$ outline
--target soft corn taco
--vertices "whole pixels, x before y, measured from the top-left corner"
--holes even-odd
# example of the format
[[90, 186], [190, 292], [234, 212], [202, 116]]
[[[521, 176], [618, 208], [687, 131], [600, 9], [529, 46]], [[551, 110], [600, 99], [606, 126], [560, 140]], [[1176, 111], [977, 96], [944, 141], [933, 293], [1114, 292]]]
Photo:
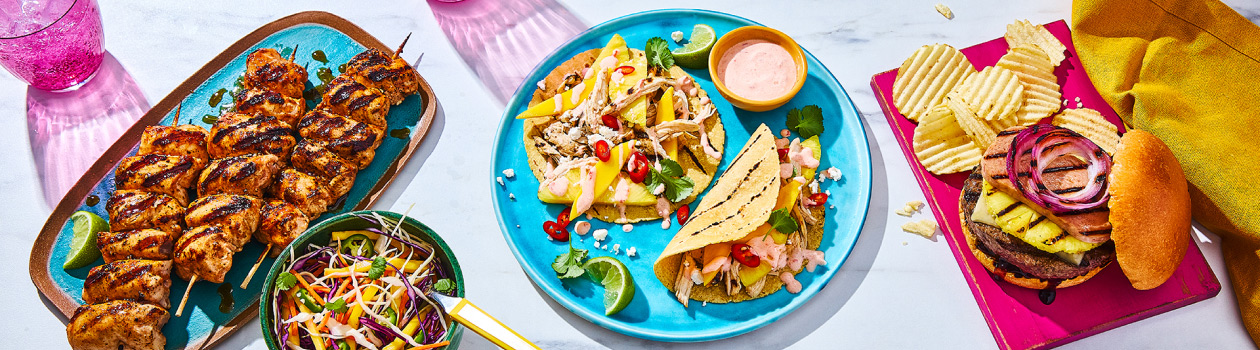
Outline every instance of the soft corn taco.
[[671, 290], [685, 307], [690, 300], [719, 303], [736, 302], [764, 297], [785, 287], [792, 293], [798, 293], [803, 286], [794, 277], [803, 270], [813, 271], [817, 265], [825, 265], [823, 252], [817, 251], [823, 234], [825, 207], [813, 178], [819, 165], [820, 147], [816, 136], [804, 141], [776, 139], [767, 126], [761, 125], [703, 200], [699, 204], [688, 221], [670, 242], [653, 265], [657, 279]]
[[605, 222], [630, 223], [666, 217], [677, 208], [690, 202], [710, 184], [722, 157], [725, 133], [716, 109], [706, 94], [685, 71], [675, 66], [667, 69], [648, 66], [645, 51], [628, 48], [620, 36], [614, 35], [605, 48], [583, 52], [563, 63], [537, 84], [530, 107], [516, 118], [525, 119], [523, 140], [532, 172], [540, 182], [538, 196], [542, 202], [571, 205], [572, 218], [584, 213]]

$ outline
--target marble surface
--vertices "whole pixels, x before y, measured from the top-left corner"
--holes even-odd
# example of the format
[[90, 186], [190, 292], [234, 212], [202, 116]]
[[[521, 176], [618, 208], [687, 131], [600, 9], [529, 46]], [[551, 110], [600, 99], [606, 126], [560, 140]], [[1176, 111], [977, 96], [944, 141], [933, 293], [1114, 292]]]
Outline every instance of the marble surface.
[[[1038, 24], [1071, 17], [1069, 2], [956, 0], [947, 2], [956, 16], [948, 21], [933, 10], [934, 1], [718, 1], [560, 1], [568, 10], [588, 26], [641, 10], [682, 6], [720, 10], [753, 19], [790, 34], [834, 72], [866, 119], [874, 164], [874, 189], [866, 225], [852, 255], [826, 289], [800, 310], [765, 328], [735, 338], [699, 344], [664, 344], [635, 339], [600, 328], [568, 312], [532, 285], [509, 252], [495, 223], [486, 179], [492, 139], [504, 105], [480, 83], [446, 38], [425, 1], [360, 2], [329, 1], [277, 2], [192, 2], [102, 1], [107, 50], [126, 68], [151, 103], [155, 103], [217, 53], [248, 32], [275, 19], [304, 10], [325, 10], [349, 19], [387, 43], [414, 32], [405, 57], [414, 62], [423, 53], [417, 69], [432, 84], [440, 101], [439, 114], [426, 141], [375, 208], [402, 211], [415, 204], [411, 214], [441, 233], [459, 255], [468, 279], [468, 298], [544, 348], [563, 349], [664, 347], [703, 348], [990, 348], [997, 347], [945, 242], [902, 232], [898, 227], [907, 220], [889, 210], [922, 196], [868, 85], [871, 75], [896, 67], [916, 47], [937, 41], [963, 47], [1001, 36], [1007, 23], [1022, 17]], [[67, 348], [63, 323], [39, 297], [26, 269], [33, 240], [51, 210], [42, 192], [25, 120], [26, 85], [4, 71], [0, 76], [0, 141], [5, 166], [0, 167], [0, 224], [4, 244], [0, 244], [0, 299], [6, 302], [0, 328], [11, 334], [2, 348]], [[1233, 295], [1227, 288], [1218, 297], [1069, 344], [1065, 348], [1253, 348], [1241, 324]], [[219, 347], [226, 349], [264, 349], [256, 319]], [[1221, 282], [1228, 286], [1217, 237], [1205, 232], [1200, 246]], [[1260, 22], [1260, 2], [1246, 0], [1225, 1], [1254, 22]], [[468, 332], [461, 346], [468, 349], [493, 349], [493, 345]]]

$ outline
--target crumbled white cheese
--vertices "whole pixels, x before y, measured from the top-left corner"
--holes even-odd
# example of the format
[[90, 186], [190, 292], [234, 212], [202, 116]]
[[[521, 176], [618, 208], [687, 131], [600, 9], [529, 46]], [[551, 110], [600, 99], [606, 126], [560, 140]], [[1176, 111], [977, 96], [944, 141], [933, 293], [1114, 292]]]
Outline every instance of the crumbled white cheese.
[[520, 226], [519, 224], [515, 226], [517, 227], [515, 228], [518, 228], [519, 230]]
[[606, 229], [598, 229], [593, 232], [593, 237], [597, 241], [602, 241], [606, 239], [608, 232]]
[[626, 252], [627, 256], [632, 257], [638, 256], [637, 255], [637, 251], [636, 247], [630, 247], [626, 249]]
[[593, 244], [594, 248], [598, 249], [600, 248], [600, 244], [597, 240], [596, 242], [593, 242]]
[[580, 236], [584, 236], [590, 231], [591, 227], [591, 223], [587, 221], [578, 221], [575, 225], [575, 229], [576, 233]]
[[684, 38], [684, 33], [681, 31], [675, 31], [671, 33], [671, 38], [675, 43], [679, 43], [681, 44]]
[[702, 307], [707, 306], [707, 301], [703, 301], [705, 302], [702, 302]]
[[505, 186], [505, 185], [504, 181], [502, 177], [496, 177], [496, 179], [497, 183], [501, 186]]
[[1078, 96], [1079, 97], [1075, 97], [1074, 101], [1077, 102], [1081, 102], [1081, 98]]
[[538, 81], [537, 81], [536, 85], [539, 90], [546, 90], [545, 84], [544, 80], [540, 80]]
[[903, 241], [902, 244], [903, 246], [907, 246], [908, 244], [908, 242], [907, 241]]
[[513, 201], [517, 200], [515, 199], [517, 198], [513, 195], [515, 194], [509, 193], [509, 199]]
[[909, 222], [901, 226], [902, 230], [909, 233], [917, 234], [929, 239], [934, 236], [938, 226], [935, 221], [925, 219], [915, 222]]
[[622, 227], [623, 232], [629, 233], [630, 232], [633, 230], [633, 226], [630, 224], [623, 224]]
[[515, 173], [514, 169], [509, 168], [502, 171], [503, 174], [506, 178], [510, 179], [514, 178], [515, 174]]
[[842, 174], [840, 170], [834, 167], [831, 167], [821, 172], [824, 175], [828, 178], [834, 181], [838, 181], [842, 178]]
[[664, 183], [660, 184], [652, 190], [653, 195], [660, 196], [663, 192], [665, 188]]
[[671, 225], [671, 221], [667, 218], [665, 218], [662, 220], [662, 224], [661, 226], [663, 230], [667, 230], [669, 229]]
[[620, 252], [620, 244], [618, 243], [613, 245], [613, 250], [614, 254], [619, 254]]
[[1076, 108], [1080, 109], [1078, 108], [1083, 108], [1083, 103], [1079, 102], [1077, 102], [1076, 107]]

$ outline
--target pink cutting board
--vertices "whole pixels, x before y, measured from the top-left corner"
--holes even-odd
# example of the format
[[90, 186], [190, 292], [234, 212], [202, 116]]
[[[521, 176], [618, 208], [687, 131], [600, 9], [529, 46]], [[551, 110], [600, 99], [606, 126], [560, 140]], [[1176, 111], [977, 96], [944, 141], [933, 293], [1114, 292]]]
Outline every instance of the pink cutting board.
[[[1053, 302], [1047, 305], [1040, 301], [1039, 291], [1023, 288], [1001, 281], [995, 281], [969, 250], [962, 232], [958, 205], [962, 185], [968, 174], [963, 173], [939, 176], [930, 173], [920, 164], [913, 152], [912, 143], [915, 124], [902, 116], [892, 102], [892, 87], [897, 73], [895, 69], [874, 76], [871, 84], [904, 155], [924, 192], [948, 243], [999, 346], [1004, 349], [1037, 349], [1054, 347], [1213, 297], [1220, 291], [1221, 286], [1197, 246], [1193, 243], [1177, 272], [1163, 286], [1147, 291], [1138, 291], [1131, 286], [1117, 264], [1113, 263], [1093, 278], [1080, 285], [1059, 290]], [[1044, 26], [1068, 47], [1067, 59], [1055, 70], [1064, 97], [1068, 102], [1066, 109], [1076, 108], [1078, 97], [1082, 106], [1098, 110], [1122, 130], [1126, 130], [1121, 120], [1093, 87], [1076, 54], [1067, 24], [1061, 20]], [[978, 70], [994, 65], [1009, 48], [1004, 38], [1000, 38], [961, 50]]]

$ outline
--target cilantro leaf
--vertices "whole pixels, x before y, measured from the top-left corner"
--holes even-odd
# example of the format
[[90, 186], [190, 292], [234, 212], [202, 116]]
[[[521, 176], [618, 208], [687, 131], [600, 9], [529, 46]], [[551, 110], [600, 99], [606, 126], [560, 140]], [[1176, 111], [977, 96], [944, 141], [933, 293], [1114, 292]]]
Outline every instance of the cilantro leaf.
[[668, 47], [666, 40], [659, 37], [653, 37], [647, 41], [645, 49], [648, 63], [651, 66], [663, 70], [667, 70], [674, 66], [674, 57]]
[[695, 185], [693, 180], [684, 176], [685, 173], [681, 166], [676, 162], [667, 158], [663, 158], [659, 160], [661, 170], [658, 170], [654, 167], [650, 168], [650, 175], [645, 181], [646, 187], [653, 192], [658, 187], [663, 185], [664, 187], [662, 194], [667, 200], [673, 202], [678, 202], [683, 200], [692, 194]]
[[449, 279], [444, 278], [440, 279], [434, 283], [433, 288], [438, 292], [444, 294], [450, 294], [455, 288], [455, 284]]
[[377, 280], [384, 274], [386, 265], [388, 264], [386, 260], [382, 257], [378, 257], [374, 259], [368, 272], [368, 278], [372, 280]]
[[795, 219], [792, 218], [788, 208], [779, 209], [772, 212], [768, 221], [772, 228], [781, 233], [788, 234], [796, 232], [799, 228], [798, 224]]
[[570, 243], [569, 251], [558, 256], [552, 266], [559, 278], [563, 279], [574, 278], [582, 276], [585, 271], [582, 266], [582, 262], [586, 257], [589, 251], [581, 249], [574, 249]]
[[801, 138], [806, 139], [821, 134], [824, 129], [822, 121], [823, 117], [821, 108], [815, 105], [810, 105], [797, 109], [793, 109], [788, 112], [786, 124], [789, 129], [797, 133]]
[[281, 291], [286, 291], [294, 287], [297, 283], [296, 276], [289, 272], [284, 272], [277, 277], [276, 284], [276, 288]]
[[329, 303], [325, 304], [324, 308], [330, 310], [334, 311], [338, 313], [342, 313], [347, 312], [348, 308], [345, 303], [344, 299], [339, 297], [335, 300]]

